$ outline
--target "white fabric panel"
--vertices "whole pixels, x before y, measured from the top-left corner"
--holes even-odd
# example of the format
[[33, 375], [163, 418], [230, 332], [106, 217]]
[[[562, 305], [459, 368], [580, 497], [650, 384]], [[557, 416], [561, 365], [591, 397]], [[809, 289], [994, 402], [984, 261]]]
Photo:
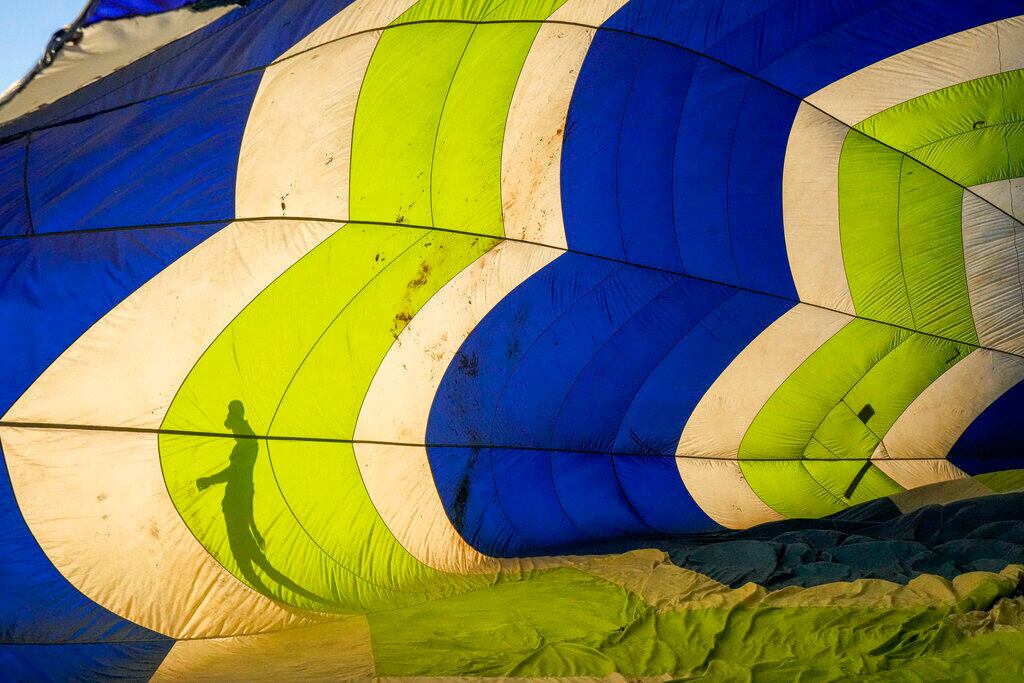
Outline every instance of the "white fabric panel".
[[[39, 74], [11, 101], [0, 107], [0, 125], [55, 101], [88, 84], [99, 79], [212, 22], [236, 8], [225, 6], [201, 12], [185, 9], [155, 15], [100, 22], [84, 28], [82, 39], [75, 44], [67, 43], [52, 64]], [[39, 56], [46, 45], [40, 44]]]
[[[477, 325], [510, 291], [563, 253], [553, 248], [514, 242], [502, 242], [471, 264], [433, 295], [401, 332], [378, 369], [362, 405], [354, 436], [358, 440], [424, 444], [432, 404], [440, 383], [462, 344]], [[365, 485], [377, 511], [402, 546], [424, 564], [447, 572], [494, 571], [496, 564], [467, 545], [449, 521], [433, 479], [425, 448], [355, 443], [355, 453]]]
[[546, 23], [541, 27], [524, 64], [510, 105], [502, 151], [502, 189], [503, 217], [506, 237], [566, 248], [566, 242], [561, 204], [560, 166], [564, 128], [576, 79], [595, 32], [590, 29]]
[[245, 586], [222, 567], [192, 535], [168, 497], [159, 458], [156, 434], [54, 429], [1, 428], [0, 433], [8, 467], [21, 512], [39, 544], [60, 573], [88, 598], [132, 622], [177, 639], [252, 633], [313, 623], [325, 617], [282, 605]]
[[269, 67], [260, 83], [244, 133], [237, 174], [236, 217], [286, 216], [348, 219], [351, 142], [357, 101], [366, 69], [381, 34], [376, 31], [329, 44]]
[[970, 191], [986, 200], [1003, 211], [1013, 216], [1019, 220], [1024, 220], [1024, 177], [1004, 180], [995, 181], [970, 187]]
[[872, 457], [872, 464], [892, 479], [898, 484], [908, 490], [933, 484], [966, 478], [966, 474], [947, 460], [943, 459], [920, 460], [910, 459], [885, 459], [884, 454], [884, 448], [880, 443]]
[[676, 461], [679, 473], [694, 500], [709, 517], [726, 528], [741, 529], [785, 518], [763, 502], [752, 489], [743, 474], [739, 461], [734, 459], [696, 458], [677, 457]]
[[549, 21], [571, 22], [596, 27], [600, 26], [625, 4], [627, 0], [568, 0], [549, 17]]
[[1010, 70], [1024, 68], [1024, 17], [1016, 17], [977, 27], [924, 44], [880, 61], [832, 83], [809, 96], [806, 100], [847, 124], [854, 125], [887, 108], [925, 94], [963, 82]]
[[369, 680], [374, 674], [374, 663], [369, 625], [366, 618], [359, 616], [324, 624], [250, 636], [178, 641], [170, 650], [153, 676], [152, 681], [221, 681], [242, 680], [247, 681], [324, 680]]
[[683, 430], [677, 451], [677, 466], [684, 483], [694, 499], [711, 518], [726, 527], [741, 528], [781, 517], [756, 496], [743, 476], [737, 459], [742, 438], [764, 404], [793, 371], [817, 349], [852, 319], [847, 315], [799, 303], [769, 326], [742, 351], [716, 380], [695, 408]]
[[1024, 247], [1024, 226], [985, 200], [965, 191], [962, 206], [962, 222], [965, 268], [972, 313], [981, 345], [1005, 350], [1017, 354], [1024, 354], [1024, 287], [1022, 281], [1020, 249]]
[[852, 314], [855, 310], [846, 275], [840, 237], [838, 177], [840, 154], [850, 128], [802, 102], [794, 119], [786, 151], [783, 176], [783, 207], [786, 248], [799, 300]]
[[899, 417], [884, 437], [885, 450], [891, 459], [916, 458], [944, 458], [969, 425], [992, 403], [1012, 387], [1024, 379], [1024, 358], [985, 349], [976, 349], [948, 370], [919, 395]]

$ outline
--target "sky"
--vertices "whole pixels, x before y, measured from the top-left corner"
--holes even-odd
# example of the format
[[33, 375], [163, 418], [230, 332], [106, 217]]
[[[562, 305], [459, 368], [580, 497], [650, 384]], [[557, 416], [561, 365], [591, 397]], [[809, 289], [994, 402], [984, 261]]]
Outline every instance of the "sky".
[[53, 32], [75, 19], [87, 3], [87, 0], [0, 0], [0, 93], [27, 73], [41, 56]]

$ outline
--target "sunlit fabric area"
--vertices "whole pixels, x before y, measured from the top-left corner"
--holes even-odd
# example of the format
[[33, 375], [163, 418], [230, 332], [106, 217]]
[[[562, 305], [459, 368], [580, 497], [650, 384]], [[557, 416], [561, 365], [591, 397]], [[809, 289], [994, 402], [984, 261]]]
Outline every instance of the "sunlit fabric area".
[[485, 680], [640, 681], [1024, 680], [1024, 48], [1024, 0], [83, 0], [84, 10], [40, 49], [40, 63], [0, 98], [0, 680]]

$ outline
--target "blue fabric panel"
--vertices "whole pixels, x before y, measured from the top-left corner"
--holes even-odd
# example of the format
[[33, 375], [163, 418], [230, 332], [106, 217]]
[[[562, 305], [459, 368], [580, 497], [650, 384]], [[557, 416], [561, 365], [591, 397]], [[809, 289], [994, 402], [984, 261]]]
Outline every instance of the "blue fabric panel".
[[0, 645], [0, 676], [6, 681], [18, 682], [127, 680], [144, 681], [152, 677], [175, 641], [168, 638], [148, 642], [126, 643], [14, 645]]
[[[720, 528], [691, 500], [675, 466], [675, 448], [688, 415], [710, 385], [749, 341], [793, 304], [787, 300], [744, 292], [662, 271], [621, 265], [569, 252], [512, 291], [474, 330], [445, 374], [433, 406], [427, 432], [428, 450], [435, 481], [450, 518], [466, 540], [483, 552], [502, 556], [581, 551], [596, 543], [667, 532], [692, 533]], [[464, 367], [476, 367], [486, 372], [467, 373]]]
[[251, 103], [262, 74], [253, 74], [162, 97], [76, 123], [49, 129], [33, 136], [29, 154], [29, 188], [36, 233], [125, 226], [233, 219], [235, 178], [241, 140]]
[[557, 418], [565, 396], [572, 383], [611, 336], [654, 298], [678, 281], [681, 276], [634, 267], [624, 267], [603, 280], [550, 323], [538, 336], [531, 340], [521, 359], [512, 369], [494, 403], [491, 434], [492, 444], [527, 444], [532, 446], [587, 449], [599, 448], [602, 444], [591, 441], [590, 435], [563, 433], [564, 442], [554, 442], [553, 437]]
[[101, 80], [83, 88], [38, 112], [29, 115], [0, 128], [0, 140], [23, 131], [93, 114], [215, 79], [220, 79], [263, 67], [277, 59], [297, 42], [350, 4], [353, 0], [290, 0], [283, 2], [272, 0], [253, 0], [248, 5], [238, 8], [201, 29], [168, 45]]
[[989, 0], [980, 3], [957, 0], [757, 0], [740, 2], [723, 0], [632, 0], [606, 22], [605, 26], [663, 39], [711, 56], [745, 72], [755, 74], [803, 98], [832, 82], [877, 61], [920, 44], [985, 23], [1024, 13], [1024, 5], [1018, 0]]
[[[620, 264], [568, 252], [541, 270], [519, 286], [488, 313], [465, 342], [447, 371], [434, 399], [427, 431], [428, 443], [489, 445], [495, 443], [492, 426], [494, 411], [508, 378], [526, 355], [530, 347], [554, 321], [601, 283], [622, 268]], [[480, 367], [480, 372], [466, 372], [463, 367]]]
[[[682, 428], [703, 395], [734, 358], [762, 331], [795, 304], [789, 301], [739, 290], [701, 318], [700, 322], [685, 334], [653, 370], [637, 390], [621, 422], [614, 448], [616, 452], [651, 452], [665, 455], [674, 454]], [[642, 516], [650, 524], [665, 532], [680, 533], [709, 530], [716, 527], [692, 502], [687, 492], [674, 490], [660, 499], [644, 492], [663, 490], [670, 474], [678, 478], [674, 462], [618, 457], [616, 461], [619, 480]], [[672, 419], [652, 419], [652, 416], [671, 416]]]
[[100, 0], [98, 4], [91, 10], [86, 18], [85, 23], [90, 24], [100, 21], [164, 12], [180, 8], [197, 2], [200, 0]]
[[680, 272], [683, 267], [679, 255], [673, 211], [673, 176], [675, 144], [678, 130], [683, 123], [682, 112], [691, 77], [697, 64], [697, 57], [675, 47], [652, 41], [648, 45], [635, 78], [622, 119], [621, 138], [618, 154], [618, 212], [626, 260], [632, 263], [638, 263]]
[[22, 235], [30, 233], [30, 224], [24, 183], [27, 140], [22, 139], [0, 146], [0, 236]]
[[785, 242], [782, 201], [783, 166], [790, 129], [798, 107], [798, 101], [761, 82], [751, 80], [738, 116], [729, 158], [728, 189], [728, 223], [732, 249], [743, 286], [796, 300], [798, 296], [792, 278]]
[[971, 424], [960, 437], [948, 455], [948, 460], [967, 473], [974, 475], [998, 470], [1024, 468], [1024, 381], [1014, 386], [985, 409]]
[[659, 38], [699, 52], [705, 52], [708, 48], [740, 28], [745, 23], [780, 1], [777, 0], [683, 0], [631, 0], [606, 22], [603, 26]]
[[733, 252], [729, 220], [729, 188], [730, 162], [738, 117], [749, 87], [749, 79], [740, 73], [704, 59], [694, 73], [683, 111], [675, 147], [674, 176], [674, 207], [677, 235], [684, 271], [692, 275], [726, 283], [739, 284], [742, 280]]
[[816, 12], [845, 11], [847, 0], [833, 0], [827, 3], [806, 0], [798, 3], [794, 2], [782, 20], [776, 22], [771, 39], [764, 37], [764, 44], [783, 43], [772, 48], [780, 55], [774, 62], [758, 71], [759, 76], [801, 97], [805, 97], [838, 79], [885, 58], [924, 43], [983, 24], [1024, 13], [1024, 4], [1018, 0], [987, 0], [983, 2], [964, 2], [960, 0], [892, 0], [871, 11], [862, 12], [848, 21], [832, 26], [810, 39], [801, 39], [799, 35], [786, 39], [795, 23], [807, 23], [799, 15], [810, 7]]
[[575, 87], [568, 112], [561, 159], [563, 213], [568, 246], [574, 250], [624, 260], [623, 239], [619, 227], [617, 193], [618, 157], [621, 140], [620, 132], [627, 100], [649, 42], [629, 36], [607, 32], [597, 34], [586, 57]]

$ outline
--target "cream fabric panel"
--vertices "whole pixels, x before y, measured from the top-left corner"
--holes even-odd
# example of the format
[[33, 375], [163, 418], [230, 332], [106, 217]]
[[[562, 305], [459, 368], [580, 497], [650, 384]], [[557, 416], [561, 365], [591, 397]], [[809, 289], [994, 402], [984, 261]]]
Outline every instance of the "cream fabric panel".
[[348, 219], [349, 181], [351, 142], [356, 106], [364, 75], [381, 33], [376, 31], [332, 43], [269, 67], [260, 83], [244, 133], [236, 180], [236, 215], [240, 217], [286, 216]]
[[833, 83], [807, 97], [806, 101], [852, 126], [887, 108], [922, 95], [963, 82], [1005, 71], [1024, 68], [1024, 17], [1016, 17], [984, 25], [938, 39], [882, 60]]
[[971, 186], [969, 190], [1018, 220], [1024, 221], [1024, 178], [1015, 178]]
[[[53, 63], [37, 76], [10, 102], [0, 107], [0, 123], [5, 123], [57, 100], [84, 86], [136, 61], [159, 48], [195, 31], [237, 8], [226, 6], [201, 12], [185, 9], [153, 15], [101, 22], [84, 28], [82, 40], [66, 44]], [[40, 44], [40, 57], [45, 46]]]
[[981, 345], [1024, 355], [1024, 292], [1022, 282], [1020, 249], [1024, 249], [1024, 226], [985, 200], [965, 191], [962, 206], [962, 222], [965, 268], [973, 318]]
[[175, 638], [188, 638], [251, 633], [312, 623], [322, 617], [274, 602], [239, 582], [214, 559], [185, 526], [167, 494], [157, 450], [157, 434], [55, 429], [1, 428], [0, 436], [20, 509], [38, 543], [59, 571], [87, 597], [134, 623]]
[[366, 680], [373, 676], [374, 664], [369, 626], [365, 617], [359, 616], [324, 624], [251, 636], [180, 641], [175, 643], [153, 676], [152, 681], [228, 681], [233, 680], [256, 681], [307, 680]]
[[[594, 29], [555, 23], [547, 23], [541, 26], [522, 69], [510, 106], [503, 143], [502, 164], [502, 189], [503, 217], [506, 237], [566, 248], [567, 244], [562, 216], [560, 173], [562, 144], [568, 111], [576, 80], [595, 33]], [[624, 4], [624, 0], [569, 0], [551, 16], [550, 20], [599, 25]]]
[[401, 446], [355, 443], [355, 452], [365, 486], [379, 514], [400, 543], [418, 560], [436, 569], [453, 572], [492, 571], [498, 564], [467, 545], [449, 521], [432, 476], [425, 446], [427, 422], [439, 384], [463, 343], [488, 312], [514, 288], [563, 253], [553, 248], [515, 242], [502, 242], [471, 264], [437, 292], [403, 329], [378, 369], [361, 408], [355, 432], [356, 441], [390, 441], [418, 445]]
[[696, 458], [677, 457], [677, 467], [681, 477], [694, 500], [708, 516], [726, 528], [741, 529], [784, 518], [767, 505], [758, 497], [744, 477], [739, 461], [734, 459]]
[[729, 528], [741, 528], [782, 517], [757, 497], [744, 478], [738, 461], [739, 447], [745, 433], [764, 404], [793, 371], [817, 349], [851, 320], [850, 316], [799, 303], [768, 327], [735, 358], [702, 398], [686, 423], [679, 442], [676, 462], [681, 478], [694, 499], [713, 520]]
[[855, 311], [846, 275], [840, 238], [838, 177], [840, 156], [849, 128], [805, 103], [801, 103], [792, 126], [786, 151], [783, 176], [783, 207], [786, 247], [794, 281], [800, 300], [851, 314]]
[[918, 396], [896, 421], [884, 437], [885, 450], [891, 459], [918, 458], [945, 458], [957, 440], [974, 420], [992, 403], [1012, 387], [1024, 379], [1024, 358], [985, 349], [976, 349], [942, 375]]

